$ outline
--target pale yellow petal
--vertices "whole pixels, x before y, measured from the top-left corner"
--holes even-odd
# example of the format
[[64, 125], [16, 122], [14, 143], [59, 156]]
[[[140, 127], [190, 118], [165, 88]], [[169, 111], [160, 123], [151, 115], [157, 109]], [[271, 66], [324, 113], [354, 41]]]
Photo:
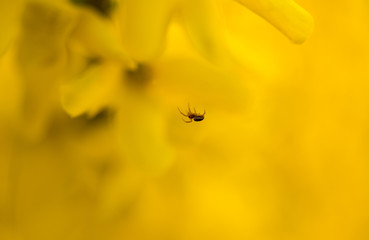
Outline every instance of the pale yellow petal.
[[51, 5], [37, 2], [29, 2], [26, 7], [22, 19], [21, 33], [17, 43], [16, 62], [19, 74], [25, 87], [23, 107], [24, 120], [29, 136], [34, 139], [41, 137], [49, 122], [58, 102], [58, 96], [57, 92], [58, 82], [66, 66], [67, 57], [66, 46], [66, 39], [70, 32], [73, 26], [73, 15], [63, 10], [58, 9]]
[[186, 0], [181, 8], [181, 15], [184, 26], [190, 38], [196, 49], [211, 61], [217, 63], [224, 63], [227, 59], [228, 56], [227, 45], [225, 38], [226, 31], [222, 23], [224, 22], [217, 2], [212, 0], [204, 0], [200, 1], [196, 0]]
[[187, 59], [173, 58], [161, 63], [157, 67], [157, 74], [153, 88], [158, 95], [164, 99], [172, 98], [177, 100], [177, 102], [172, 102], [172, 108], [176, 108], [175, 104], [180, 104], [186, 108], [188, 102], [198, 105], [201, 113], [204, 106], [230, 111], [239, 111], [246, 106], [248, 97], [244, 92], [247, 92], [246, 81], [243, 77], [234, 72], [220, 70], [194, 59]]
[[117, 131], [122, 147], [122, 153], [129, 163], [132, 166], [139, 171], [147, 174], [153, 176], [164, 173], [171, 165], [173, 161], [173, 154], [172, 149], [167, 138], [164, 110], [158, 103], [156, 100], [137, 92], [125, 92], [122, 101], [123, 101], [116, 120], [118, 129]]
[[80, 45], [83, 48], [91, 55], [95, 55], [124, 62], [124, 63], [129, 64], [133, 64], [131, 60], [128, 57], [119, 38], [113, 23], [110, 19], [105, 18], [91, 10], [83, 9], [77, 25], [72, 34], [72, 39], [77, 41]]
[[291, 0], [235, 0], [246, 6], [248, 8], [265, 19], [273, 25], [289, 38], [289, 39], [295, 43], [301, 43], [305, 41], [311, 34], [313, 30], [314, 26], [314, 20], [312, 16], [305, 10], [300, 6]]
[[129, 54], [135, 60], [143, 62], [149, 61], [158, 56], [162, 52], [164, 47], [167, 28], [172, 14], [178, 0], [128, 0], [120, 7], [123, 41], [125, 46]]
[[0, 59], [0, 126], [1, 124], [0, 130], [1, 132], [1, 127], [6, 126], [7, 129], [9, 125], [16, 128], [19, 123], [20, 116], [19, 115], [21, 107], [22, 97], [22, 92], [21, 90], [23, 86], [21, 81], [17, 73], [18, 72], [14, 64], [14, 48], [11, 48], [10, 51], [6, 51], [6, 52]]
[[108, 64], [96, 64], [87, 68], [87, 69], [78, 75], [73, 77], [66, 83], [62, 86], [61, 90], [62, 106], [67, 113], [73, 117], [83, 114], [93, 116], [99, 112], [103, 108], [108, 106], [113, 102], [115, 97], [118, 93], [115, 91], [119, 89], [120, 72], [121, 73], [120, 69], [117, 65], [106, 63]]
[[66, 40], [70, 33], [73, 26], [73, 17], [68, 13], [56, 8], [52, 5], [34, 2], [27, 4], [22, 19], [21, 32], [17, 47], [18, 49], [17, 54], [20, 70], [25, 76], [31, 78], [35, 75], [34, 80], [41, 75], [47, 77], [55, 76], [53, 74], [61, 72], [66, 63]]
[[[178, 105], [186, 106], [189, 100], [193, 104], [211, 106], [218, 108], [236, 111], [245, 107], [248, 96], [244, 94], [247, 82], [242, 75], [226, 67], [219, 67], [206, 61], [194, 51], [181, 27], [177, 24], [173, 24], [170, 29], [168, 36], [168, 43], [166, 52], [161, 60], [156, 62], [154, 66], [155, 72], [152, 89], [159, 97], [163, 98], [165, 102], [170, 103], [175, 110]], [[199, 106], [200, 110], [204, 106]]]
[[0, 27], [1, 31], [0, 38], [0, 55], [2, 55], [4, 51], [9, 45], [14, 38], [16, 34], [19, 29], [20, 22], [20, 18], [24, 5], [23, 0], [19, 0], [9, 1], [2, 0], [1, 2], [0, 0]]

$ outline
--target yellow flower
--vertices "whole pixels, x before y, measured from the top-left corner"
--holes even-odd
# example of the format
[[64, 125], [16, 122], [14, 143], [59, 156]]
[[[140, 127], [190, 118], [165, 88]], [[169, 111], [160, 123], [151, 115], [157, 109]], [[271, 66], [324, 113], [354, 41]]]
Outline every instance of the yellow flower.
[[[120, 16], [122, 28], [123, 41], [128, 51], [133, 58], [139, 61], [148, 61], [156, 57], [161, 53], [165, 46], [165, 38], [170, 20], [176, 16], [181, 21], [194, 45], [202, 53], [213, 61], [220, 61], [225, 58], [226, 46], [225, 32], [223, 24], [223, 15], [220, 8], [222, 2], [209, 0], [162, 0], [158, 1], [142, 0], [128, 0], [123, 2], [122, 6], [120, 10]], [[254, 12], [267, 20], [282, 32], [294, 42], [301, 43], [311, 34], [313, 27], [313, 19], [307, 12], [291, 0], [241, 0], [240, 2]]]
[[236, 0], [241, 3], [257, 14], [264, 18], [273, 25], [277, 28], [295, 43], [301, 43], [305, 41], [308, 36], [312, 33], [313, 27], [313, 19], [311, 15], [298, 5], [292, 0], [281, 0], [277, 1], [271, 0], [261, 0], [257, 1], [243, 0]]
[[[122, 1], [112, 4], [102, 1], [45, 1], [25, 0], [1, 3], [0, 25], [8, 34], [1, 34], [0, 92], [0, 239], [113, 239], [309, 239], [333, 239], [337, 240], [368, 239], [369, 199], [368, 135], [369, 109], [368, 89], [368, 4], [360, 0], [329, 2], [314, 0], [298, 1], [316, 17], [317, 29], [305, 45], [293, 45], [264, 21], [268, 21], [294, 42], [300, 43], [312, 32], [312, 17], [292, 1], [241, 1], [251, 12], [232, 1]], [[188, 102], [199, 111], [207, 110], [204, 122], [185, 124], [176, 108], [186, 109]]]

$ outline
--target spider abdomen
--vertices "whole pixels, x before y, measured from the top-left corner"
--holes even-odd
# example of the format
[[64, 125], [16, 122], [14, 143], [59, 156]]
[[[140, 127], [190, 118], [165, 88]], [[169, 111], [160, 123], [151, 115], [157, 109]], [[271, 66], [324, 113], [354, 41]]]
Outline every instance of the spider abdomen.
[[192, 119], [195, 121], [202, 121], [204, 118], [204, 116], [196, 116]]

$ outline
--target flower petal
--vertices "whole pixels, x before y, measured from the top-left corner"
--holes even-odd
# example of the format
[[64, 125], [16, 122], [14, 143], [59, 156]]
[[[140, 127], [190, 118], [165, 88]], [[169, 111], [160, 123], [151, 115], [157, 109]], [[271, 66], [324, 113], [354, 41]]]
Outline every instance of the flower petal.
[[19, 28], [19, 21], [21, 13], [23, 9], [23, 0], [16, 0], [12, 1], [0, 1], [0, 28], [2, 32], [1, 36], [0, 37], [0, 55], [3, 54], [4, 50], [8, 47], [11, 40], [15, 37], [16, 33]]
[[158, 0], [154, 1], [150, 0], [126, 0], [120, 10], [122, 26], [122, 31], [124, 44], [131, 57], [138, 61], [145, 62], [157, 57], [162, 51], [164, 47], [165, 36], [171, 15], [178, 0]]
[[309, 37], [313, 30], [314, 26], [314, 21], [312, 16], [305, 10], [293, 1], [291, 0], [234, 0], [239, 2], [251, 10], [265, 19], [273, 25], [289, 38], [289, 39], [295, 43], [302, 43]]
[[114, 98], [116, 95], [115, 90], [119, 89], [119, 77], [120, 69], [117, 65], [108, 63], [106, 64], [91, 66], [79, 75], [70, 79], [67, 83], [63, 85], [61, 89], [62, 105], [65, 111], [73, 117], [86, 113], [88, 116], [93, 116], [99, 112], [103, 108], [114, 102]]
[[[248, 98], [245, 94], [247, 91], [247, 84], [249, 81], [244, 81], [244, 75], [234, 67], [222, 66], [217, 66], [208, 62], [196, 53], [189, 42], [182, 28], [177, 24], [173, 24], [169, 30], [167, 49], [162, 58], [153, 64], [153, 69], [155, 69], [153, 83], [150, 89], [158, 96], [168, 103], [175, 109], [181, 103], [185, 105], [190, 101], [191, 103], [204, 104], [208, 108], [211, 104], [217, 108], [238, 111], [244, 108]], [[253, 78], [251, 75], [247, 77]]]
[[162, 174], [173, 164], [173, 151], [167, 138], [165, 119], [165, 115], [163, 114], [163, 110], [155, 100], [144, 94], [132, 91], [124, 93], [123, 101], [117, 117], [117, 132], [121, 141], [123, 153], [129, 164], [133, 166], [139, 171], [145, 172], [149, 175], [153, 176]]
[[226, 42], [224, 38], [225, 32], [222, 23], [221, 15], [216, 1], [208, 0], [186, 0], [183, 4], [181, 11], [184, 26], [189, 36], [196, 48], [210, 60], [217, 63], [224, 62], [227, 58], [227, 51]]
[[29, 2], [26, 7], [22, 19], [21, 33], [16, 46], [17, 49], [15, 57], [19, 73], [25, 87], [23, 117], [25, 125], [28, 126], [29, 133], [29, 137], [35, 140], [42, 136], [46, 129], [56, 105], [58, 104], [57, 89], [59, 79], [65, 69], [67, 56], [66, 47], [66, 39], [73, 27], [73, 19], [74, 15], [69, 12], [57, 8], [53, 5], [39, 2]]
[[[9, 126], [15, 126], [16, 129], [19, 122], [20, 117], [19, 115], [22, 104], [22, 91], [19, 90], [23, 87], [21, 80], [18, 75], [18, 71], [14, 64], [14, 48], [10, 48], [0, 59], [0, 125], [8, 127]], [[2, 130], [0, 127], [0, 131]]]
[[91, 10], [87, 9], [83, 9], [78, 23], [76, 27], [73, 32], [72, 38], [78, 42], [84, 49], [92, 55], [96, 55], [101, 56], [112, 59], [122, 61], [128, 64], [133, 64], [131, 60], [128, 57], [121, 44], [115, 31], [113, 23], [108, 19], [103, 17]]

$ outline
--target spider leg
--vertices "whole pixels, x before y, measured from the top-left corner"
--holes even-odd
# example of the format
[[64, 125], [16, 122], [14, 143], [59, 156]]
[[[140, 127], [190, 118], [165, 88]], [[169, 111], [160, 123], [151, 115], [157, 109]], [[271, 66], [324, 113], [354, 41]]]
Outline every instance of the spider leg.
[[194, 108], [194, 114], [197, 115], [195, 107]]
[[179, 108], [180, 107], [177, 107], [179, 111], [183, 116], [187, 117], [187, 115], [182, 112]]
[[188, 102], [188, 108], [189, 112], [188, 115], [191, 115], [192, 113], [190, 108], [190, 104]]
[[192, 121], [192, 119], [191, 119], [188, 121], [186, 121], [186, 120], [182, 118], [183, 121], [187, 123], [191, 123]]
[[206, 112], [205, 108], [204, 110], [204, 113], [202, 115], [204, 116]]

